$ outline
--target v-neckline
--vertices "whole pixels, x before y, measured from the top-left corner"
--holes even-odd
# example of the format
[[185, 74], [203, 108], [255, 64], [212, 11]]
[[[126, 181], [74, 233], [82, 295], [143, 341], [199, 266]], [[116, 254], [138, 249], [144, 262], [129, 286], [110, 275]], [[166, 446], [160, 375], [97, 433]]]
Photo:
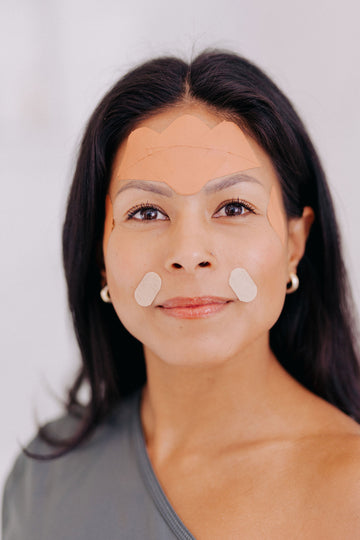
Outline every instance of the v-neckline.
[[141, 473], [145, 484], [157, 508], [165, 521], [179, 540], [196, 540], [195, 538], [186, 527], [178, 516], [170, 503], [157, 478], [149, 458], [146, 446], [145, 438], [141, 421], [140, 407], [141, 405], [141, 390], [139, 390], [136, 399], [135, 412], [133, 422], [133, 431], [135, 442], [136, 455]]

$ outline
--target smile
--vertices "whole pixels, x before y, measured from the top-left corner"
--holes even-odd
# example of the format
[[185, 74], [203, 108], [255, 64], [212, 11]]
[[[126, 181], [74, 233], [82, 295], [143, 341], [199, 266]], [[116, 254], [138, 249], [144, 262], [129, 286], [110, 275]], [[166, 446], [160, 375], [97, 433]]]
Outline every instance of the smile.
[[162, 309], [165, 314], [175, 318], [188, 319], [194, 319], [207, 318], [223, 310], [226, 305], [233, 301], [228, 299], [217, 297], [205, 296], [203, 297], [186, 298], [180, 297], [171, 299], [158, 306], [158, 307]]

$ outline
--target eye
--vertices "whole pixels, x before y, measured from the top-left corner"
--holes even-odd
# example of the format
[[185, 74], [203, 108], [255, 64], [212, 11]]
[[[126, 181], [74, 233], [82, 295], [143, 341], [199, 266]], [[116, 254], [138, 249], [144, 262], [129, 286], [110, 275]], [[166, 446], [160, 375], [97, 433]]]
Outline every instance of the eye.
[[131, 209], [127, 214], [127, 220], [148, 221], [163, 220], [167, 220], [168, 216], [159, 208], [153, 205], [147, 204], [140, 204]]
[[248, 202], [242, 201], [238, 199], [234, 199], [226, 202], [221, 205], [215, 212], [214, 217], [227, 217], [240, 216], [245, 215], [249, 213], [255, 213], [254, 209]]

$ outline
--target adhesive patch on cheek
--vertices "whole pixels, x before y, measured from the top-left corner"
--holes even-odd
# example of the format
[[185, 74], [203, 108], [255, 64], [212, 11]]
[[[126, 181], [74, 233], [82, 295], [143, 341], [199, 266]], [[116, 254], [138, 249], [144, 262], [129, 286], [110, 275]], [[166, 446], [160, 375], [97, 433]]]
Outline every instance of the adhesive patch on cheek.
[[146, 307], [151, 305], [159, 291], [161, 287], [162, 282], [160, 277], [157, 273], [153, 272], [148, 272], [142, 279], [136, 289], [134, 294], [136, 302], [141, 306]]
[[257, 287], [256, 285], [248, 273], [244, 268], [234, 268], [231, 273], [229, 280], [229, 284], [232, 289], [240, 301], [245, 302], [250, 302], [256, 298], [257, 294]]
[[285, 244], [286, 240], [286, 230], [287, 228], [284, 211], [282, 207], [280, 202], [278, 193], [274, 187], [272, 187], [271, 190], [267, 213], [268, 220], [271, 226], [279, 237], [283, 245]]

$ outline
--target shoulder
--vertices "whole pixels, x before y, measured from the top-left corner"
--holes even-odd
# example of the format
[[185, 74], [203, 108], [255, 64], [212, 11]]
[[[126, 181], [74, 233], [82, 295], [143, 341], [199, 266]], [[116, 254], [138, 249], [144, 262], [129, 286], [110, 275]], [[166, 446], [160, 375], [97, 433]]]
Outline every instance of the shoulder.
[[360, 538], [360, 426], [351, 420], [348, 424], [345, 418], [344, 424], [341, 423], [332, 430], [325, 430], [315, 435], [300, 441], [298, 447], [301, 457], [298, 463], [299, 467], [296, 476], [303, 487], [305, 505], [313, 516], [315, 530], [318, 530], [319, 537], [334, 538]]
[[319, 526], [318, 537], [335, 538], [360, 538], [360, 425], [353, 419], [329, 403], [314, 395], [309, 395], [304, 401], [306, 405], [304, 415], [306, 420], [298, 431], [294, 439], [293, 451], [293, 477], [303, 497], [304, 505], [307, 510], [306, 515], [313, 516], [315, 529]]
[[338, 531], [338, 537], [347, 538], [360, 538], [360, 434], [344, 433], [337, 436], [325, 438], [324, 442], [328, 447], [326, 451], [322, 452], [323, 460], [319, 467], [318, 484], [319, 507], [323, 514], [329, 527], [333, 532]]
[[[94, 430], [84, 442], [59, 458], [46, 459], [57, 451], [57, 447], [49, 444], [38, 434], [27, 444], [23, 451], [19, 454], [9, 475], [11, 479], [19, 477], [21, 473], [33, 469], [53, 470], [59, 467], [69, 467], [72, 461], [83, 460], [88, 456], [95, 455], [114, 438], [120, 440], [126, 440], [132, 416], [134, 412], [135, 396], [133, 395], [117, 405], [108, 415]], [[67, 413], [54, 420], [47, 423], [43, 428], [46, 434], [59, 441], [70, 439], [75, 436], [80, 428], [86, 414], [85, 408], [80, 407], [72, 413]], [[39, 460], [27, 456], [26, 452], [31, 455], [39, 456]]]
[[[105, 490], [110, 483], [114, 468], [121, 466], [130, 468], [131, 452], [129, 452], [130, 424], [134, 401], [133, 397], [124, 401], [98, 426], [90, 438], [78, 447], [61, 457], [48, 460], [34, 459], [21, 452], [17, 458], [6, 482], [3, 495], [3, 528], [5, 532], [12, 531], [4, 538], [43, 538], [39, 534], [40, 523], [43, 531], [50, 527], [50, 516], [72, 515], [71, 507], [80, 510], [84, 505], [89, 492], [94, 493], [96, 498], [97, 488]], [[46, 432], [59, 439], [73, 436], [80, 426], [81, 417], [67, 414], [46, 425]], [[36, 455], [47, 456], [57, 450], [43, 441], [41, 437], [37, 436], [27, 445], [26, 450]], [[88, 497], [89, 507], [97, 502]]]
[[[329, 483], [330, 488], [330, 481], [339, 489], [342, 484], [350, 488], [352, 483], [353, 487], [357, 487], [360, 480], [360, 425], [353, 419], [329, 403], [323, 401], [317, 412], [314, 408], [312, 429], [308, 437], [304, 436], [304, 442], [308, 441], [308, 459], [313, 455], [313, 463], [317, 465], [324, 481]], [[306, 443], [304, 448], [307, 448]]]

